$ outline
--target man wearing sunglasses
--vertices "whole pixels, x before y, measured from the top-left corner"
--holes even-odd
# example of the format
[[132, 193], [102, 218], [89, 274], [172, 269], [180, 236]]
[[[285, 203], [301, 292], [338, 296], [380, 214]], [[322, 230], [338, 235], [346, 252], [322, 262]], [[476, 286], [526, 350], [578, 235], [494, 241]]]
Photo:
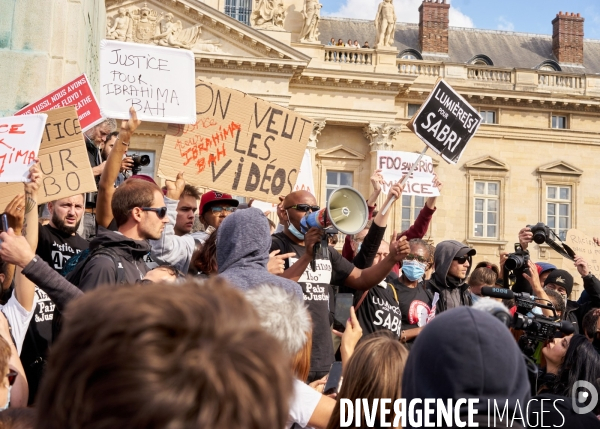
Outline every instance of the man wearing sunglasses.
[[440, 242], [436, 247], [434, 258], [435, 271], [430, 280], [427, 281], [426, 287], [433, 300], [437, 292], [439, 299], [436, 305], [436, 315], [446, 310], [462, 306], [472, 306], [472, 300], [466, 279], [470, 271], [472, 260], [472, 256], [476, 254], [476, 250], [454, 240], [449, 240]]
[[[90, 254], [85, 261], [78, 284], [79, 288], [84, 291], [92, 290], [101, 285], [113, 285], [119, 282], [132, 284], [139, 279], [143, 279], [149, 269], [143, 259], [150, 251], [149, 239], [158, 240], [168, 220], [162, 192], [156, 184], [137, 179], [130, 179], [114, 191], [111, 207], [118, 230], [112, 231], [99, 227], [98, 235], [90, 244]], [[102, 248], [108, 248], [111, 253], [97, 251]]]

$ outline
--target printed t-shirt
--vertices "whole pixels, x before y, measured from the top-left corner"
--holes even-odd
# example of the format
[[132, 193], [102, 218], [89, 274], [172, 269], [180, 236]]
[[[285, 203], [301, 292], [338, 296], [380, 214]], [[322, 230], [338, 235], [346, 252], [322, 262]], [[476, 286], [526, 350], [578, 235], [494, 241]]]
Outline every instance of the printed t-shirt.
[[[304, 298], [311, 316], [313, 325], [313, 333], [310, 371], [329, 371], [331, 365], [334, 361], [334, 354], [331, 333], [331, 326], [333, 322], [333, 313], [335, 309], [335, 299], [332, 285], [341, 285], [354, 269], [354, 265], [343, 258], [333, 247], [329, 246], [329, 259], [316, 259], [316, 272], [313, 272], [309, 264], [298, 281], [303, 291]], [[305, 247], [296, 244], [283, 233], [273, 234], [271, 251], [280, 250], [280, 254], [295, 252], [297, 257], [290, 257], [285, 264], [286, 270], [305, 254]]]

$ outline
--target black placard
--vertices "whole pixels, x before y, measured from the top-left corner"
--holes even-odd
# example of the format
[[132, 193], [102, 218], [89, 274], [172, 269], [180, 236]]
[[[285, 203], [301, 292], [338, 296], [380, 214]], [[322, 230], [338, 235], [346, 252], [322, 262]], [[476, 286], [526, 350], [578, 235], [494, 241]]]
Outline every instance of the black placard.
[[440, 78], [425, 102], [407, 125], [424, 143], [449, 163], [456, 164], [460, 158], [467, 144], [476, 132], [482, 120], [479, 112], [475, 109], [461, 96], [452, 89], [453, 88]]

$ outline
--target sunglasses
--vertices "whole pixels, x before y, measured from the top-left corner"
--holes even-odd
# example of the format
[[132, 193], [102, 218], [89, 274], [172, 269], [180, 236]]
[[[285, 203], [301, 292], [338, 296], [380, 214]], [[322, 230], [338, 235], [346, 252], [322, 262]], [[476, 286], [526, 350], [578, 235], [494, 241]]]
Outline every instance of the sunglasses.
[[306, 213], [309, 211], [316, 212], [320, 210], [320, 206], [312, 206], [308, 204], [295, 204], [297, 205], [290, 206], [286, 208], [285, 209], [285, 210], [292, 209], [298, 210], [298, 211]]
[[157, 215], [159, 219], [163, 219], [166, 216], [167, 212], [167, 207], [156, 208], [148, 207], [141, 207], [141, 210], [144, 211], [148, 211], [155, 212]]
[[146, 285], [151, 284], [155, 283], [154, 282], [148, 279], [136, 279], [135, 284]]
[[466, 263], [469, 259], [469, 257], [467, 256], [463, 256], [461, 257], [457, 257], [453, 259], [456, 261], [461, 265]]
[[15, 381], [18, 374], [16, 371], [12, 370], [8, 372], [9, 373], [5, 376], [8, 378], [9, 384], [11, 386], [13, 386]]
[[210, 207], [210, 209], [213, 213], [217, 213], [226, 212], [232, 213], [236, 211], [236, 207], [230, 207], [212, 206], [214, 207]]
[[409, 261], [416, 260], [421, 263], [426, 264], [428, 263], [428, 260], [425, 258], [419, 255], [411, 254], [409, 254], [404, 258]]

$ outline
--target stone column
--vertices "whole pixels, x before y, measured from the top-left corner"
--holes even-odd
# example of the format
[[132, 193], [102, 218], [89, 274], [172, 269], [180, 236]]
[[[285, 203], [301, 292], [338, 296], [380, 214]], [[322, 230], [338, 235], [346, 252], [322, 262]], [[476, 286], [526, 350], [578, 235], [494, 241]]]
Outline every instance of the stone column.
[[[384, 124], [369, 123], [363, 130], [365, 136], [369, 142], [370, 150], [370, 166], [369, 177], [378, 168], [377, 163], [377, 151], [384, 150], [393, 150], [395, 137], [401, 132], [401, 126], [398, 124], [394, 124], [382, 123]], [[401, 226], [400, 220], [396, 221], [396, 213], [400, 213], [400, 208], [396, 209], [397, 203], [393, 208], [390, 218], [388, 229], [390, 231]], [[377, 201], [377, 208], [381, 209], [387, 197], [385, 194], [381, 193]], [[369, 195], [364, 195], [367, 199], [373, 189], [370, 186]], [[389, 240], [389, 234], [386, 234], [385, 240]]]

